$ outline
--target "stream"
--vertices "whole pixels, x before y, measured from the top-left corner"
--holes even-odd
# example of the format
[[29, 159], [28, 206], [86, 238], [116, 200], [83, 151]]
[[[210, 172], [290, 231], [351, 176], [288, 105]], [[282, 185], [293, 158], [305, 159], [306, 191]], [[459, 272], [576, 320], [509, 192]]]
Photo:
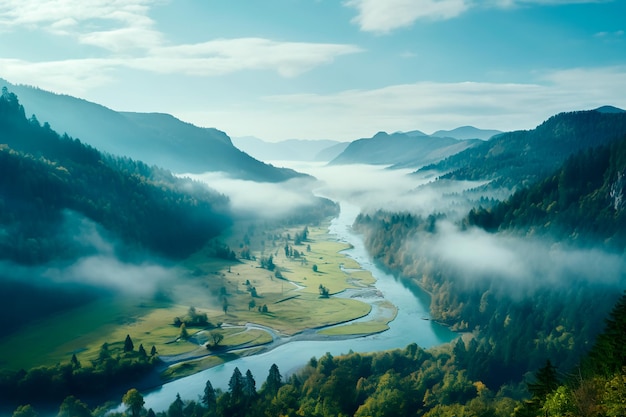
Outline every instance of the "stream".
[[258, 354], [241, 358], [166, 384], [152, 391], [144, 393], [145, 408], [160, 411], [166, 410], [179, 393], [183, 400], [198, 400], [202, 394], [207, 380], [211, 381], [213, 387], [227, 390], [229, 380], [236, 366], [244, 373], [250, 368], [259, 389], [267, 377], [270, 366], [275, 363], [278, 367], [284, 379], [307, 363], [313, 357], [319, 358], [328, 352], [334, 356], [347, 353], [351, 350], [361, 353], [401, 348], [416, 342], [420, 347], [427, 348], [451, 341], [459, 335], [430, 320], [429, 309], [429, 296], [417, 286], [410, 288], [376, 266], [366, 250], [361, 237], [351, 231], [351, 226], [359, 212], [359, 207], [342, 202], [339, 216], [332, 221], [328, 231], [339, 241], [349, 244], [353, 247], [342, 252], [357, 261], [363, 269], [369, 270], [377, 280], [375, 286], [383, 295], [385, 299], [391, 301], [398, 309], [397, 317], [389, 324], [390, 330], [370, 336], [339, 340], [301, 341], [288, 341], [271, 350]]

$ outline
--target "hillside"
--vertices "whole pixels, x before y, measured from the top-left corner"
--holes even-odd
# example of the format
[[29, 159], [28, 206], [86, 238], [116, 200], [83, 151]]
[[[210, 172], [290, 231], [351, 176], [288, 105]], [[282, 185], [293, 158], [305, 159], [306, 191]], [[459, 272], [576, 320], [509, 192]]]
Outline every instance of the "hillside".
[[222, 171], [233, 177], [265, 182], [278, 182], [303, 175], [289, 169], [277, 168], [259, 161], [234, 147], [230, 139], [225, 133], [213, 128], [201, 128], [179, 120], [168, 114], [118, 112], [92, 102], [65, 95], [59, 95], [35, 88], [11, 84], [0, 78], [0, 84], [7, 87], [19, 96], [28, 116], [34, 114], [38, 119], [47, 121], [53, 129], [63, 132], [105, 152], [141, 160], [150, 165], [156, 165], [181, 173], [200, 173], [212, 171]]
[[626, 134], [622, 139], [610, 144], [580, 152], [570, 157], [556, 172], [532, 186], [517, 191], [509, 199], [490, 208], [473, 209], [468, 216], [468, 223], [492, 231], [514, 230], [519, 232], [555, 236], [561, 239], [586, 242], [592, 241], [600, 242], [621, 251], [626, 247], [626, 202], [624, 198], [626, 191]]
[[476, 139], [487, 140], [494, 136], [504, 132], [497, 130], [493, 130], [479, 129], [472, 126], [463, 126], [450, 130], [440, 130], [435, 132], [430, 136], [443, 137], [449, 137], [461, 140]]
[[217, 235], [230, 223], [227, 198], [199, 184], [174, 177], [167, 171], [149, 167], [142, 163], [104, 155], [95, 149], [65, 135], [60, 137], [46, 122], [42, 126], [36, 118], [27, 119], [16, 95], [4, 88], [0, 100], [0, 171], [0, 222], [3, 232], [0, 236], [1, 258], [7, 260], [27, 264], [36, 264], [55, 259], [74, 258], [81, 249], [71, 233], [76, 233], [81, 218], [89, 219], [131, 247], [142, 247], [165, 256], [178, 257], [185, 256], [201, 247], [208, 239]]
[[426, 136], [412, 132], [388, 134], [384, 132], [380, 132], [371, 138], [355, 140], [339, 155], [329, 163], [334, 165], [362, 163], [363, 164], [372, 164], [393, 165], [397, 167], [417, 167], [440, 160], [474, 146], [478, 142], [469, 140], [463, 141], [451, 138], [443, 138]]
[[588, 148], [608, 143], [626, 134], [626, 112], [602, 112], [593, 110], [557, 114], [532, 130], [509, 132], [498, 135], [487, 141], [433, 164], [423, 167], [420, 171], [434, 170], [445, 173], [440, 178], [459, 180], [493, 180], [495, 185], [511, 188], [527, 185], [536, 181], [554, 171], [572, 154]]
[[293, 139], [276, 142], [267, 142], [255, 137], [244, 137], [232, 138], [233, 144], [240, 149], [252, 156], [262, 161], [328, 161], [341, 152], [337, 151], [335, 155], [330, 150], [342, 145], [346, 146], [349, 144], [331, 140], [307, 140]]

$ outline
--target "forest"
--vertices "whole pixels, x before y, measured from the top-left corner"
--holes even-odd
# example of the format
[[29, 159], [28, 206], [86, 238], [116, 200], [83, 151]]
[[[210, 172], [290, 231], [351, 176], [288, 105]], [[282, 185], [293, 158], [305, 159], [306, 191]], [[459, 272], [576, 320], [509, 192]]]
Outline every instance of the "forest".
[[149, 250], [166, 257], [181, 258], [195, 251], [231, 224], [227, 197], [190, 180], [174, 177], [170, 172], [135, 161], [103, 154], [93, 148], [65, 135], [60, 136], [45, 122], [42, 126], [34, 115], [28, 120], [16, 96], [5, 88], [0, 99], [0, 127], [2, 148], [0, 155], [0, 223], [5, 231], [0, 238], [0, 252], [3, 259], [23, 264], [38, 264], [57, 259], [71, 259], [79, 255], [80, 247], [67, 236], [83, 217], [96, 223], [131, 248]]
[[[589, 352], [572, 368], [560, 373], [548, 360], [522, 383], [491, 386], [467, 370], [476, 360], [474, 338], [468, 343], [459, 338], [455, 343], [424, 351], [414, 343], [404, 349], [366, 354], [351, 353], [335, 357], [329, 354], [310, 360], [305, 366], [285, 380], [275, 364], [270, 367], [265, 380], [258, 389], [255, 377], [248, 369], [245, 373], [235, 367], [226, 391], [214, 388], [210, 380], [205, 383], [202, 396], [197, 399], [182, 399], [178, 394], [166, 411], [155, 412], [144, 407], [144, 397], [133, 387], [120, 398], [125, 411], [110, 412], [110, 405], [92, 409], [76, 396], [70, 395], [59, 406], [57, 417], [137, 416], [184, 417], [212, 417], [235, 416], [240, 417], [305, 416], [328, 417], [340, 416], [375, 417], [414, 415], [428, 417], [583, 416], [588, 417], [599, 416], [616, 417], [624, 415], [626, 399], [626, 341], [623, 329], [626, 324], [626, 294], [619, 299], [607, 318], [606, 327]], [[38, 417], [36, 407], [29, 404], [17, 407], [12, 417]]]

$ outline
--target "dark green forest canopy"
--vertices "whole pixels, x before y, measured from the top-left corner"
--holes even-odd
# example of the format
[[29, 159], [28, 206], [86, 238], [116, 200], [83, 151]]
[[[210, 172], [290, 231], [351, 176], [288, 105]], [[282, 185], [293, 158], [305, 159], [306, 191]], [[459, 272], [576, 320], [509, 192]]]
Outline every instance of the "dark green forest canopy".
[[607, 144], [626, 135], [626, 113], [605, 113], [593, 110], [564, 113], [553, 116], [533, 130], [509, 132], [494, 136], [488, 141], [449, 157], [442, 161], [422, 168], [421, 171], [433, 170], [444, 173], [441, 178], [460, 180], [491, 180], [495, 186], [513, 189], [530, 185], [557, 169], [570, 155], [594, 147]]
[[471, 210], [466, 219], [467, 224], [478, 226], [489, 231], [515, 230], [522, 234], [534, 234], [547, 235], [553, 239], [564, 240], [581, 244], [591, 242], [595, 245], [602, 245], [621, 252], [626, 248], [626, 134], [621, 139], [606, 145], [581, 151], [567, 159], [560, 169], [532, 186], [517, 191], [509, 199], [490, 208], [477, 208]]
[[[442, 231], [439, 226], [446, 214], [435, 214], [425, 217], [407, 213], [390, 213], [382, 211], [357, 217], [354, 228], [363, 233], [368, 250], [386, 267], [431, 292], [431, 312], [435, 318], [461, 330], [479, 330], [474, 358], [481, 365], [468, 368], [468, 375], [493, 385], [520, 378], [523, 373], [541, 366], [548, 358], [561, 369], [570, 369], [590, 347], [599, 331], [611, 305], [618, 299], [625, 283], [623, 251], [626, 246], [626, 228], [624, 222], [624, 174], [626, 170], [626, 135], [621, 139], [597, 148], [582, 151], [571, 157], [557, 170], [535, 185], [518, 191], [510, 199], [491, 208], [475, 208], [457, 227], [456, 236], [467, 239], [471, 237], [489, 238], [489, 234], [476, 232], [476, 225], [494, 233], [492, 242], [526, 242], [509, 248], [541, 252], [532, 246], [532, 241], [545, 248], [545, 252], [555, 251], [564, 262], [574, 256], [586, 256], [591, 261], [610, 260], [618, 265], [611, 272], [614, 276], [605, 276], [603, 270], [598, 268], [595, 276], [586, 276], [564, 263], [557, 281], [550, 281], [544, 276], [535, 277], [536, 285], [514, 285], [507, 276], [486, 268], [480, 277], [468, 280], [463, 267], [452, 266], [431, 249], [438, 244]], [[534, 261], [527, 253], [523, 263], [529, 271], [552, 272], [550, 268], [531, 269]], [[486, 263], [498, 261], [493, 256], [491, 260], [481, 259]], [[551, 262], [545, 255], [541, 262]]]
[[98, 224], [130, 247], [144, 248], [164, 256], [176, 258], [185, 256], [200, 248], [209, 239], [218, 235], [231, 223], [227, 198], [198, 183], [174, 177], [170, 172], [135, 161], [106, 155], [65, 135], [60, 136], [45, 123], [41, 125], [34, 115], [28, 120], [16, 96], [4, 89], [0, 98], [0, 221], [4, 232], [0, 236], [2, 258], [25, 264], [43, 263], [52, 259], [74, 257], [76, 249], [63, 231], [67, 216], [76, 213]]

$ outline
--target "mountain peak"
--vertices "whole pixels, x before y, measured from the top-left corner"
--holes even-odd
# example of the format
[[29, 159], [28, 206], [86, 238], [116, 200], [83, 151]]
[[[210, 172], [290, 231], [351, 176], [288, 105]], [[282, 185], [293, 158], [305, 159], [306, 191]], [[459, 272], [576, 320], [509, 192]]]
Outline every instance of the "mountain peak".
[[594, 110], [601, 113], [622, 113], [626, 112], [625, 110], [609, 105], [604, 105], [606, 106], [602, 106], [595, 109]]

